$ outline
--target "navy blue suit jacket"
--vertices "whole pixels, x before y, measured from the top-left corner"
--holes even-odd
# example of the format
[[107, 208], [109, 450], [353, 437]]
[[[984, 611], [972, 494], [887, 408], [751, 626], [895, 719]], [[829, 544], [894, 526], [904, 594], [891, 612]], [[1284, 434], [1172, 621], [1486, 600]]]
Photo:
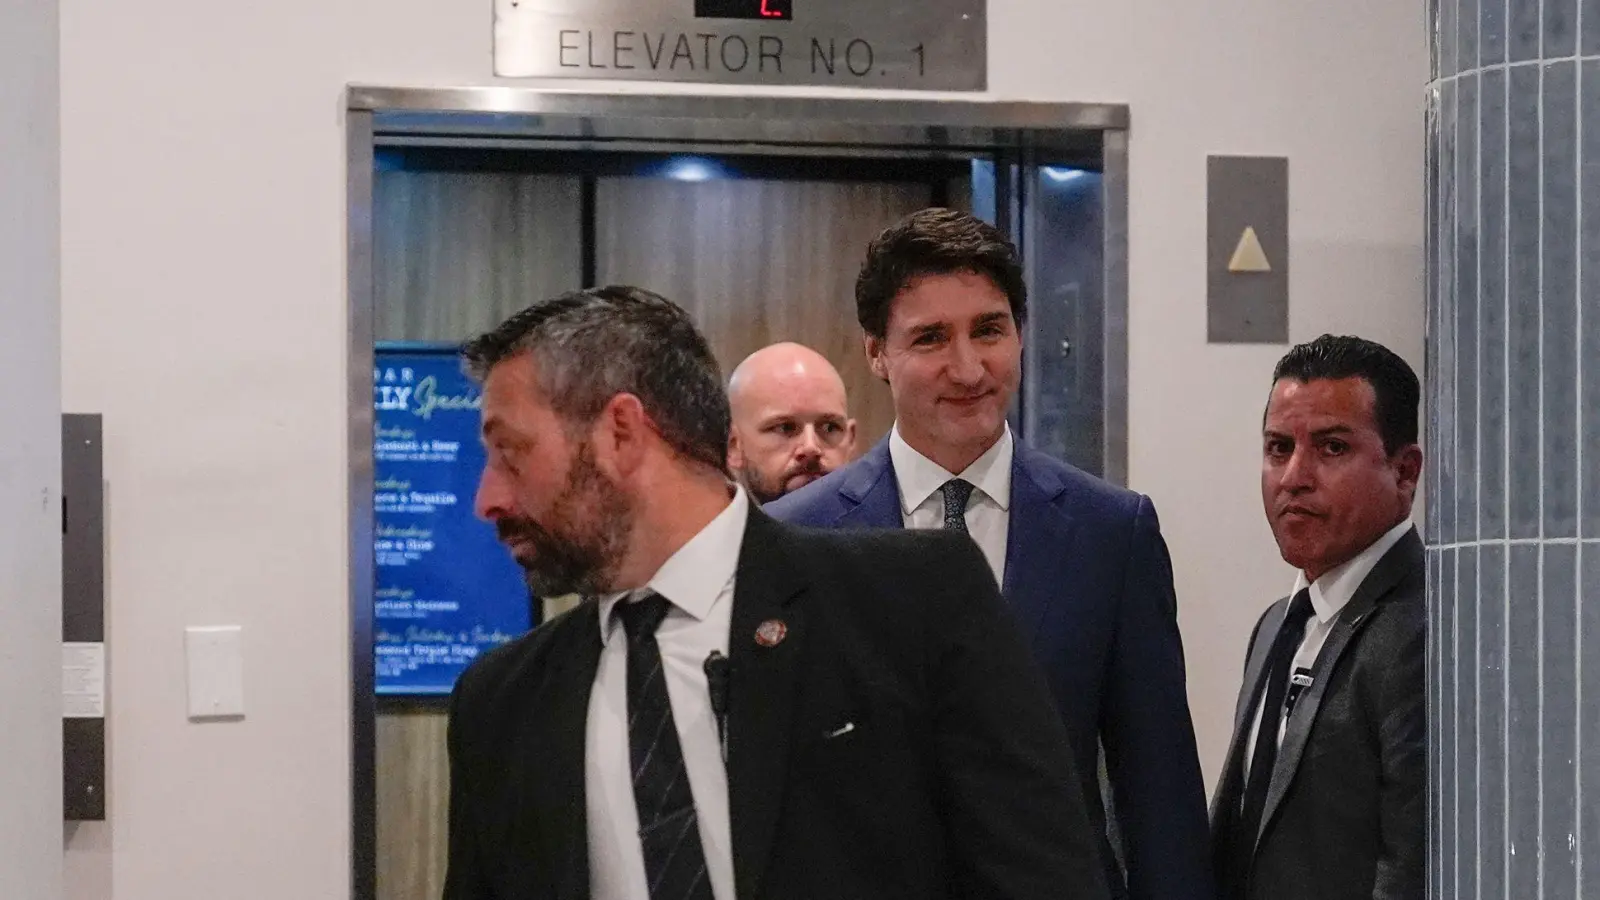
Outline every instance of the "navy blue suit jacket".
[[[1102, 846], [1114, 892], [1138, 900], [1208, 900], [1213, 896], [1206, 801], [1189, 707], [1170, 560], [1151, 500], [1103, 481], [1017, 442], [1014, 453], [1003, 593], [1042, 667], [1077, 754], [1077, 766], [1096, 826], [1104, 831], [1097, 761], [1103, 742], [1127, 870], [1126, 882], [1118, 874], [1108, 841]], [[886, 439], [855, 462], [764, 507], [777, 519], [817, 527], [903, 527], [898, 486]]]

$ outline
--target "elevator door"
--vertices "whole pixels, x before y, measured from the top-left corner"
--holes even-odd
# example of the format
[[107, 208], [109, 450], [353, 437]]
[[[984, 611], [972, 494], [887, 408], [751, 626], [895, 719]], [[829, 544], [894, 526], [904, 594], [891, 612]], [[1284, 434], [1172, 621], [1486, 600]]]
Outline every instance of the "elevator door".
[[1039, 166], [1026, 173], [1027, 187], [1019, 229], [1030, 290], [1029, 319], [1025, 327], [1024, 377], [1020, 406], [1021, 430], [1029, 445], [1096, 475], [1106, 475], [1106, 333], [1108, 325], [1104, 297], [1103, 232], [1103, 178], [1100, 173], [1068, 167]]

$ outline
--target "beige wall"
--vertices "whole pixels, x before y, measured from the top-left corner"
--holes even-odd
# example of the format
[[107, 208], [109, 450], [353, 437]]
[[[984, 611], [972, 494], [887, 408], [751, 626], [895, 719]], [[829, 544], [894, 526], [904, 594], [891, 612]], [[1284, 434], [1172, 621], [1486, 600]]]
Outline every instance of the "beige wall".
[[[457, 84], [490, 82], [489, 4], [415, 0], [301, 0], [220, 6], [191, 0], [88, 3], [63, 9], [63, 386], [68, 409], [104, 412], [110, 511], [109, 626], [112, 641], [111, 822], [68, 840], [72, 896], [140, 900], [345, 896], [349, 871], [345, 484], [344, 153], [340, 111], [344, 83]], [[1289, 581], [1271, 550], [1256, 498], [1256, 433], [1268, 369], [1282, 348], [1204, 345], [1204, 155], [1210, 152], [1288, 154], [1292, 170], [1293, 336], [1306, 339], [1325, 329], [1358, 330], [1421, 362], [1421, 120], [1426, 45], [1420, 2], [1368, 0], [1316, 7], [1261, 0], [1176, 4], [1163, 0], [1103, 0], [1098, 4], [1007, 0], [991, 3], [991, 98], [1129, 102], [1133, 112], [1131, 222], [1131, 482], [1158, 500], [1175, 557], [1203, 761], [1215, 775], [1250, 621]], [[192, 623], [244, 625], [247, 717], [240, 723], [195, 725], [185, 721], [181, 628]]]
[[1155, 498], [1173, 555], [1188, 662], [1190, 696], [1208, 786], [1214, 785], [1227, 744], [1248, 634], [1263, 606], [1290, 590], [1293, 575], [1277, 558], [1259, 501], [1259, 427], [1272, 366], [1286, 347], [1205, 344], [1205, 156], [1210, 153], [1284, 155], [1290, 158], [1291, 339], [1301, 342], [1326, 331], [1357, 333], [1390, 345], [1421, 373], [1423, 357], [1423, 270], [1422, 92], [1427, 63], [1423, 3], [1406, 0], [1366, 0], [1314, 7], [1260, 0], [1189, 3], [1125, 0], [1088, 10], [1073, 4], [1031, 3], [1033, 18], [994, 14], [992, 87], [1007, 98], [1122, 100], [1132, 108], [1130, 227], [1130, 483]]
[[57, 7], [55, 0], [0, 5], [0, 251], [0, 417], [0, 616], [0, 897], [54, 900], [62, 895], [62, 861], [55, 849], [62, 807], [61, 702], [61, 469], [60, 320], [58, 234], [59, 190]]

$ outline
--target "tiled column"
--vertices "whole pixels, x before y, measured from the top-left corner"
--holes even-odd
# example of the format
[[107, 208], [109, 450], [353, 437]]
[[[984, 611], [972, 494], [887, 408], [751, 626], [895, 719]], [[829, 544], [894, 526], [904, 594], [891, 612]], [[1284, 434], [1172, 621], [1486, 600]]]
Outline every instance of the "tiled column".
[[1581, 587], [1600, 587], [1600, 264], [1600, 0], [1430, 0], [1434, 70], [1427, 94], [1428, 261], [1426, 530], [1430, 569], [1430, 897], [1442, 900], [1559, 900], [1600, 895], [1600, 704], [1583, 700], [1600, 701], [1600, 596], [1585, 607]]

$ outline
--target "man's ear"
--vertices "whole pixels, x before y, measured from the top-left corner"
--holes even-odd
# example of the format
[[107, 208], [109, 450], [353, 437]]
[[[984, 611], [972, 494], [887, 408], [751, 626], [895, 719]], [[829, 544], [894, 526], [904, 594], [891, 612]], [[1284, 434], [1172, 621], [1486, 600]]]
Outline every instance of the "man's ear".
[[619, 393], [606, 403], [591, 429], [591, 440], [596, 467], [615, 481], [633, 473], [642, 465], [651, 442], [657, 439], [657, 431], [638, 397], [629, 393]]
[[729, 444], [727, 456], [727, 465], [732, 472], [737, 473], [745, 467], [745, 459], [743, 454], [738, 429], [730, 429]]
[[888, 378], [884, 354], [885, 346], [885, 339], [867, 334], [863, 334], [863, 346], [870, 370], [874, 376], [886, 382]]
[[1396, 471], [1397, 485], [1414, 500], [1420, 479], [1423, 465], [1423, 453], [1419, 445], [1411, 444], [1402, 448], [1391, 457], [1391, 464]]

